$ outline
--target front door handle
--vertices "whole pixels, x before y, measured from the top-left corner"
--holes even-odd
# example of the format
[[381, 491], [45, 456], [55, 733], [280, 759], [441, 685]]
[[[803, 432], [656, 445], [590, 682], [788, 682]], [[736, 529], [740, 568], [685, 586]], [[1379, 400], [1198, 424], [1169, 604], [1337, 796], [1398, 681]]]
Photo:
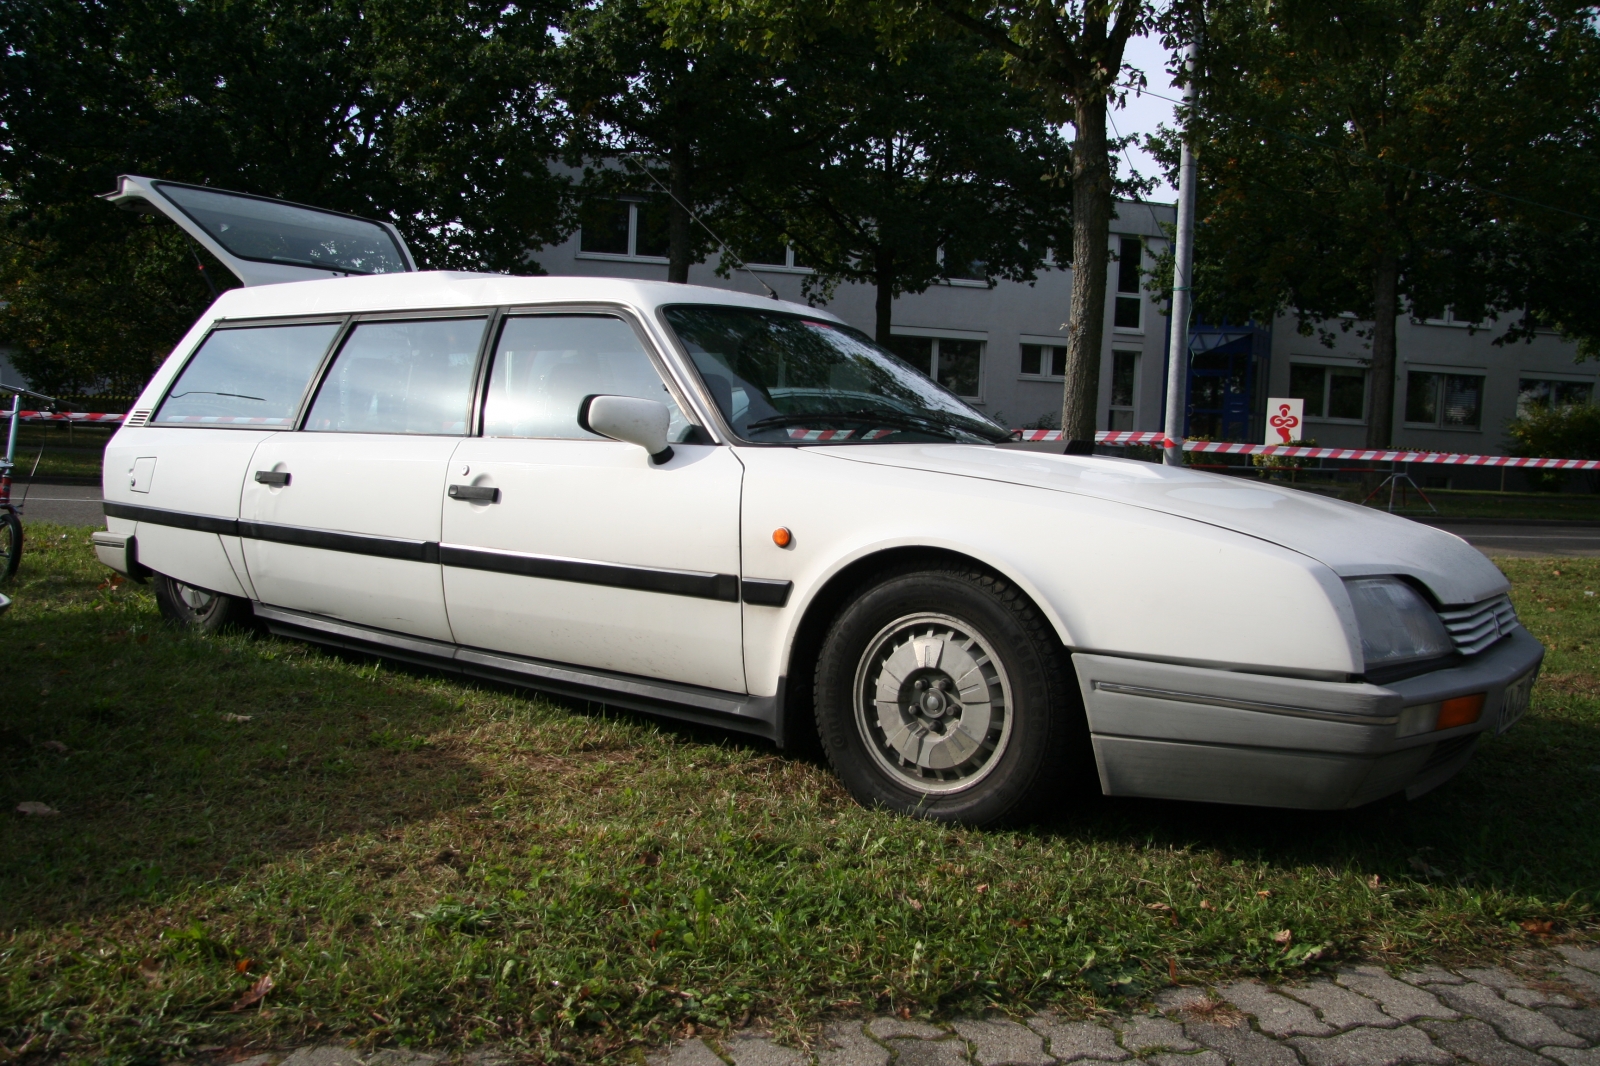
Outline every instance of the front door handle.
[[498, 503], [500, 498], [500, 489], [491, 486], [450, 484], [446, 493], [452, 499], [474, 502]]
[[288, 471], [278, 471], [262, 470], [254, 472], [254, 480], [259, 483], [270, 486], [283, 487], [290, 484], [291, 476]]

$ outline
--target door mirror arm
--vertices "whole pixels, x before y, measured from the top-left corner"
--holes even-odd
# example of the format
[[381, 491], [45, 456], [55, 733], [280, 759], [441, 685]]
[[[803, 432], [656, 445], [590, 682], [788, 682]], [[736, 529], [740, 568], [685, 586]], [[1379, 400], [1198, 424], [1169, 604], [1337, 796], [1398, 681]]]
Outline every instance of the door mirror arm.
[[637, 445], [645, 449], [655, 465], [667, 463], [675, 454], [667, 440], [671, 417], [669, 408], [662, 402], [638, 397], [607, 395], [591, 395], [584, 398], [579, 408], [577, 422], [582, 429], [601, 436]]

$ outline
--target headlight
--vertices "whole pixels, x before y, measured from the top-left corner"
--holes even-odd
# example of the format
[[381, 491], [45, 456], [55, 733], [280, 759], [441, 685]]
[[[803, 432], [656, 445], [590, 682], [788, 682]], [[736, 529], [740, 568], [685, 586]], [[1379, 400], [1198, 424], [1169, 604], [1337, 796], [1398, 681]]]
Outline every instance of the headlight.
[[1354, 607], [1367, 669], [1439, 657], [1454, 651], [1453, 642], [1438, 615], [1416, 590], [1399, 579], [1390, 577], [1348, 579], [1346, 585]]

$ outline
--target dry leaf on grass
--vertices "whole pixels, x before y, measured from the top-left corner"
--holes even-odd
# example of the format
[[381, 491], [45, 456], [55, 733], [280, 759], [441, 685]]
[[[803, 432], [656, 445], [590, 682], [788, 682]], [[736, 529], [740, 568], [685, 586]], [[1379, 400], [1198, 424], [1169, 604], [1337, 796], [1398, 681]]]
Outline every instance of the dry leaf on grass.
[[23, 801], [16, 806], [16, 812], [23, 815], [36, 816], [57, 816], [60, 812], [41, 802], [35, 801]]
[[1550, 936], [1554, 931], [1554, 922], [1550, 920], [1525, 919], [1519, 923], [1521, 928], [1531, 934], [1538, 936]]
[[266, 974], [253, 984], [251, 988], [233, 1004], [230, 1010], [236, 1013], [261, 1001], [274, 986], [274, 982], [271, 974]]
[[48, 740], [40, 743], [38, 746], [46, 750], [62, 754], [66, 754], [70, 751], [65, 744], [61, 742], [53, 740]]
[[249, 715], [243, 715], [232, 713], [224, 713], [221, 717], [223, 721], [232, 722], [247, 722], [252, 720], [253, 716]]
[[1273, 941], [1280, 945], [1286, 946], [1290, 944], [1293, 938], [1292, 930], [1284, 929], [1277, 932], [1273, 937]]

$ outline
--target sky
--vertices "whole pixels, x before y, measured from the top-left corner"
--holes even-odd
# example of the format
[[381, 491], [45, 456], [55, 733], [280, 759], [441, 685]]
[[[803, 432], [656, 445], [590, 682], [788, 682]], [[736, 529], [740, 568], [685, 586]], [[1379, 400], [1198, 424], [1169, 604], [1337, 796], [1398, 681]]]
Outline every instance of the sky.
[[[1124, 108], [1110, 112], [1111, 121], [1120, 135], [1155, 133], [1159, 124], [1174, 125], [1174, 105], [1148, 95], [1138, 96], [1130, 95]], [[1125, 63], [1144, 72], [1151, 90], [1176, 100], [1182, 93], [1171, 86], [1171, 78], [1166, 69], [1170, 57], [1157, 36], [1135, 38], [1128, 43], [1125, 54]], [[1125, 173], [1130, 159], [1134, 169], [1143, 176], [1158, 178], [1158, 185], [1149, 195], [1149, 200], [1172, 203], [1176, 201], [1176, 190], [1166, 183], [1154, 158], [1131, 144], [1127, 151], [1129, 159], [1121, 160], [1121, 173]]]

